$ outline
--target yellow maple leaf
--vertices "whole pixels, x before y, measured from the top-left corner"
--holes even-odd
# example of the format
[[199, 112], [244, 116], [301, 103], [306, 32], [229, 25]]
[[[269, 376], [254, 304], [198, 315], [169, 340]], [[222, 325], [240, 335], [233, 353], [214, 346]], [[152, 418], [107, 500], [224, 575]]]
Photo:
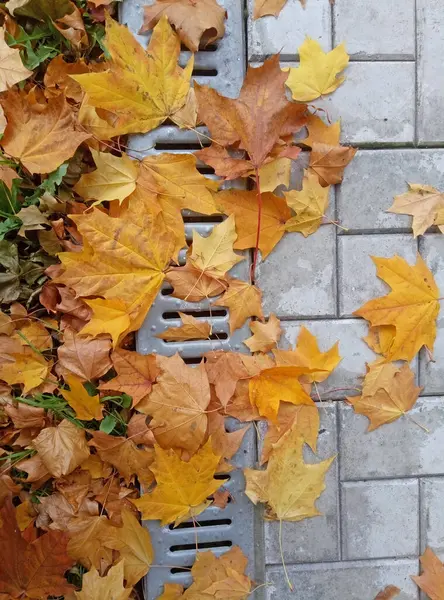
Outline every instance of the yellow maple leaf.
[[212, 502], [206, 499], [220, 487], [221, 481], [213, 478], [221, 457], [213, 453], [211, 439], [187, 462], [181, 460], [173, 450], [164, 450], [159, 446], [155, 445], [155, 461], [150, 467], [155, 476], [157, 485], [153, 492], [145, 494], [140, 498], [132, 501], [141, 513], [143, 519], [161, 520], [162, 526], [175, 521], [177, 524], [192, 516], [199, 514]]
[[155, 336], [164, 340], [174, 341], [189, 340], [208, 339], [211, 333], [211, 324], [207, 321], [197, 319], [191, 315], [179, 312], [179, 316], [184, 324], [178, 327], [171, 327]]
[[8, 354], [5, 360], [0, 363], [0, 379], [11, 385], [19, 384], [23, 384], [23, 394], [27, 394], [31, 390], [39, 386], [47, 377], [52, 364], [45, 359], [42, 355], [35, 352], [30, 347], [23, 347], [23, 352]]
[[340, 120], [330, 125], [326, 125], [321, 118], [314, 114], [308, 114], [306, 127], [309, 135], [300, 142], [310, 147], [312, 147], [314, 143], [319, 143], [337, 147], [340, 143], [340, 131], [341, 133]]
[[326, 53], [322, 49], [320, 45], [316, 40], [307, 37], [298, 50], [300, 58], [300, 66], [295, 68], [289, 68], [289, 74], [286, 84], [290, 89], [292, 93], [293, 99], [304, 102], [313, 100], [321, 96], [332, 92], [345, 80], [344, 76], [338, 77], [338, 74], [342, 72], [348, 64], [349, 58], [343, 43]]
[[74, 187], [75, 191], [86, 200], [96, 200], [95, 204], [105, 201], [110, 201], [117, 200], [121, 203], [126, 198], [135, 190], [139, 169], [139, 164], [124, 153], [120, 158], [108, 152], [101, 152], [91, 149], [91, 152], [97, 169], [91, 173], [83, 174]]
[[107, 110], [116, 117], [114, 135], [121, 135], [129, 133], [142, 133], [152, 130], [168, 118], [175, 121], [175, 115], [184, 105], [188, 97], [193, 66], [192, 56], [183, 70], [177, 63], [180, 52], [180, 41], [169, 24], [167, 17], [163, 15], [154, 30], [146, 53], [127, 28], [108, 16], [106, 23], [106, 37], [105, 44], [111, 57], [107, 63], [108, 71], [76, 75], [72, 76], [82, 87], [88, 95], [88, 105]]
[[67, 374], [64, 378], [66, 382], [69, 386], [70, 390], [61, 390], [62, 395], [68, 403], [74, 410], [78, 419], [87, 421], [95, 419], [100, 420], [103, 418], [102, 409], [98, 395], [90, 396], [83, 385], [82, 380], [71, 374]]
[[237, 237], [235, 226], [235, 218], [231, 214], [226, 220], [215, 226], [208, 237], [203, 237], [195, 230], [193, 230], [193, 239], [192, 250], [189, 259], [190, 264], [204, 273], [216, 277], [224, 277], [227, 271], [245, 258], [238, 255], [233, 252], [233, 245]]
[[128, 305], [120, 299], [99, 299], [92, 300], [85, 299], [85, 303], [93, 309], [93, 316], [89, 322], [82, 328], [81, 333], [91, 335], [95, 337], [101, 334], [110, 334], [113, 341], [113, 347], [115, 348], [126, 333], [130, 331], [131, 321], [128, 311]]
[[29, 70], [23, 65], [19, 49], [10, 47], [5, 40], [5, 30], [2, 26], [0, 29], [0, 92], [4, 92], [17, 83], [26, 79], [34, 73]]
[[415, 265], [411, 266], [402, 257], [383, 258], [371, 257], [377, 268], [377, 275], [387, 283], [393, 289], [388, 295], [371, 300], [354, 313], [370, 322], [372, 326], [394, 326], [395, 330], [391, 343], [384, 353], [386, 360], [404, 360], [411, 361], [424, 344], [432, 352], [436, 335], [436, 319], [439, 312], [439, 292], [432, 274], [419, 254]]
[[409, 184], [409, 191], [401, 195], [395, 196], [393, 205], [388, 210], [389, 213], [413, 215], [413, 222], [412, 224], [414, 237], [424, 234], [426, 230], [434, 224], [440, 210], [444, 209], [444, 193], [440, 192], [432, 186], [416, 184]]
[[251, 378], [249, 382], [249, 394], [252, 405], [256, 406], [260, 414], [273, 422], [277, 422], [277, 418], [280, 402], [285, 401], [297, 405], [302, 404], [314, 406], [314, 402], [306, 392], [298, 379], [302, 375], [308, 374], [312, 370], [304, 366], [279, 366], [265, 369], [257, 375]]
[[255, 0], [254, 4], [253, 19], [256, 20], [268, 15], [278, 16], [286, 3], [287, 0]]
[[254, 335], [243, 342], [249, 348], [251, 352], [267, 352], [275, 347], [282, 333], [279, 319], [273, 314], [271, 313], [267, 323], [262, 323], [258, 321], [252, 321], [249, 326]]
[[263, 314], [261, 302], [262, 294], [260, 290], [255, 286], [244, 281], [233, 279], [229, 279], [229, 289], [211, 306], [219, 306], [228, 307], [230, 311], [229, 314], [230, 332], [232, 333], [243, 325], [247, 318], [253, 316], [263, 319]]
[[285, 229], [290, 232], [301, 232], [305, 237], [317, 231], [323, 220], [328, 207], [330, 187], [322, 187], [316, 174], [309, 171], [305, 174], [303, 181], [303, 186], [302, 191], [292, 190], [284, 194], [288, 205], [297, 213], [287, 221], [285, 225]]
[[88, 572], [83, 575], [82, 584], [82, 590], [74, 593], [76, 600], [101, 600], [108, 598], [115, 600], [128, 600], [132, 592], [132, 588], [124, 588], [124, 562], [120, 561], [109, 569], [108, 573], [102, 578], [94, 567]]
[[262, 502], [267, 503], [266, 518], [272, 520], [298, 521], [321, 514], [315, 506], [315, 501], [325, 489], [324, 477], [335, 457], [334, 456], [320, 463], [310, 464], [304, 462], [302, 453], [304, 441], [297, 428], [292, 428], [274, 445], [266, 471], [259, 471], [245, 468], [246, 486], [245, 493], [253, 503]]

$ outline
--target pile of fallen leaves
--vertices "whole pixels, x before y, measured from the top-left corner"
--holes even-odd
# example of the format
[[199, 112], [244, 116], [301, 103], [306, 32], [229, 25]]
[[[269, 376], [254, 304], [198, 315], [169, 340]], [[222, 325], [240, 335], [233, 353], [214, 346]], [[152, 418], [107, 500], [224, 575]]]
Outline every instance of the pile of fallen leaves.
[[[0, 598], [40, 598], [51, 596], [89, 600], [137, 598], [137, 584], [162, 557], [154, 556], [148, 532], [138, 518], [176, 524], [197, 516], [212, 503], [222, 510], [230, 498], [217, 474], [229, 472], [250, 421], [268, 421], [260, 462], [266, 470], [246, 470], [246, 493], [253, 502], [265, 502], [267, 519], [296, 521], [318, 515], [315, 501], [325, 488], [324, 477], [334, 458], [312, 464], [303, 461], [304, 443], [316, 452], [319, 423], [317, 383], [325, 381], [340, 361], [337, 344], [322, 352], [315, 337], [303, 327], [294, 350], [277, 349], [282, 329], [274, 314], [265, 321], [255, 277], [257, 262], [266, 258], [287, 231], [311, 235], [326, 221], [330, 186], [338, 183], [356, 150], [340, 144], [340, 124], [322, 121], [311, 101], [336, 90], [349, 59], [342, 44], [327, 54], [310, 38], [299, 49], [301, 66], [281, 71], [278, 55], [249, 70], [237, 100], [224, 97], [213, 89], [192, 82], [193, 54], [185, 66], [178, 65], [181, 42], [193, 52], [224, 35], [225, 11], [214, 2], [161, 1], [146, 9], [142, 30], [152, 32], [147, 52], [111, 17], [115, 5], [108, 0], [9, 0], [1, 10], [0, 69], [1, 114], [0, 221], [0, 428]], [[381, 357], [368, 367], [360, 396], [349, 399], [357, 411], [369, 416], [372, 429], [405, 414], [420, 394], [409, 366], [392, 363], [398, 360], [410, 361], [423, 345], [433, 349], [439, 294], [430, 272], [420, 259], [415, 267], [396, 257], [376, 260], [379, 275], [394, 288], [387, 296], [371, 301], [356, 313], [370, 321], [368, 343]], [[210, 351], [196, 367], [179, 357], [145, 356], [134, 351], [134, 336], [166, 280], [175, 298], [229, 308], [231, 333], [251, 318], [252, 336], [245, 341], [245, 353]], [[218, 558], [210, 552], [198, 552], [189, 589], [167, 584], [162, 599], [246, 598], [256, 586], [245, 574], [246, 559], [237, 547]], [[152, 154], [138, 160], [128, 154], [128, 134], [148, 132], [166, 122], [194, 131], [203, 148], [194, 154]], [[166, 341], [212, 339], [211, 322], [179, 312], [183, 324], [159, 335]], [[196, 231], [187, 247], [182, 216], [182, 210], [226, 217], [204, 238]], [[235, 251], [254, 249], [249, 282], [230, 277], [229, 270], [246, 256]], [[301, 189], [291, 189], [291, 164], [304, 159], [306, 167]], [[223, 181], [245, 178], [249, 189], [220, 189]], [[248, 424], [228, 434], [223, 424], [228, 416]], [[197, 168], [203, 164], [213, 168], [218, 180], [205, 177]]]

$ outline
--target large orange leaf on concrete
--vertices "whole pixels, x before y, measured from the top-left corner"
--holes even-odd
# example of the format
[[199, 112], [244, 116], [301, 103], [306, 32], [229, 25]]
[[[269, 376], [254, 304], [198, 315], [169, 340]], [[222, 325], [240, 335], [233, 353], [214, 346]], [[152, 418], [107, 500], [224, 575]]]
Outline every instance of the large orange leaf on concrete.
[[114, 116], [115, 135], [122, 135], [128, 133], [143, 133], [155, 128], [168, 118], [174, 121], [175, 116], [186, 103], [189, 93], [193, 62], [192, 57], [184, 69], [179, 66], [180, 40], [169, 25], [167, 17], [163, 15], [154, 30], [146, 53], [127, 28], [109, 17], [106, 23], [106, 37], [105, 44], [111, 57], [106, 64], [109, 70], [99, 73], [72, 75], [88, 95], [88, 104], [94, 107], [104, 109]]
[[321, 514], [315, 505], [315, 501], [325, 489], [324, 477], [335, 457], [330, 458], [322, 462], [311, 464], [305, 463], [302, 455], [304, 441], [297, 428], [292, 428], [274, 445], [266, 471], [260, 471], [249, 469], [244, 470], [247, 483], [245, 492], [253, 503], [262, 502], [267, 503], [266, 518], [272, 520], [298, 521]]
[[167, 16], [168, 20], [175, 29], [181, 41], [193, 52], [198, 52], [199, 46], [204, 47], [217, 39], [222, 38], [225, 32], [224, 21], [227, 15], [225, 10], [214, 0], [201, 0], [197, 2], [190, 0], [157, 0], [154, 4], [144, 7], [144, 21], [140, 32], [150, 31], [163, 15]]
[[56, 531], [49, 531], [29, 544], [22, 536], [16, 520], [15, 511], [11, 499], [7, 497], [0, 511], [0, 594], [5, 594], [7, 598], [42, 598], [67, 594], [74, 589], [64, 577], [64, 573], [73, 565], [74, 560], [67, 555], [66, 550], [68, 539], [66, 532]]
[[49, 99], [45, 105], [32, 103], [23, 91], [10, 90], [1, 101], [8, 123], [1, 141], [1, 145], [6, 153], [18, 160], [32, 173], [49, 173], [55, 170], [65, 161], [73, 156], [77, 148], [90, 135], [76, 129], [76, 121], [74, 113], [63, 95]]
[[428, 597], [432, 600], [444, 600], [444, 565], [431, 548], [427, 547], [420, 558], [421, 566], [423, 571], [420, 576], [412, 576], [413, 580]]
[[328, 206], [330, 187], [322, 187], [316, 174], [308, 171], [304, 177], [302, 191], [292, 190], [284, 194], [288, 205], [296, 213], [285, 223], [285, 230], [292, 232], [301, 232], [305, 237], [317, 231], [326, 216]]
[[213, 452], [210, 438], [207, 443], [187, 462], [181, 460], [173, 450], [164, 450], [159, 446], [155, 446], [155, 461], [151, 467], [156, 479], [157, 485], [152, 493], [147, 493], [133, 502], [140, 511], [143, 519], [161, 520], [162, 525], [173, 522], [179, 523], [188, 518], [200, 514], [211, 502], [207, 498], [221, 486], [221, 481], [213, 478], [221, 457]]
[[159, 445], [163, 448], [179, 448], [187, 450], [192, 453], [196, 452], [204, 439], [208, 421], [206, 412], [210, 399], [210, 389], [205, 367], [203, 363], [194, 368], [186, 365], [177, 353], [174, 357], [158, 357], [158, 364], [162, 371], [150, 395], [138, 404], [137, 410], [153, 417], [150, 426]]
[[78, 296], [102, 296], [108, 299], [120, 300], [127, 304], [131, 324], [129, 331], [138, 330], [158, 291], [164, 278], [164, 271], [169, 263], [173, 251], [174, 243], [161, 218], [152, 215], [141, 198], [133, 198], [128, 207], [119, 217], [112, 217], [96, 208], [86, 214], [71, 216], [83, 237], [84, 245], [82, 252], [64, 252], [59, 255], [65, 270], [55, 280], [73, 288]]
[[393, 289], [385, 296], [371, 300], [354, 313], [368, 320], [372, 326], [393, 326], [395, 330], [391, 343], [385, 350], [384, 355], [387, 360], [404, 360], [411, 361], [424, 344], [432, 352], [436, 335], [436, 321], [439, 311], [439, 292], [433, 276], [422, 258], [418, 255], [416, 265], [411, 266], [401, 257], [384, 258], [372, 257], [377, 269], [377, 275]]

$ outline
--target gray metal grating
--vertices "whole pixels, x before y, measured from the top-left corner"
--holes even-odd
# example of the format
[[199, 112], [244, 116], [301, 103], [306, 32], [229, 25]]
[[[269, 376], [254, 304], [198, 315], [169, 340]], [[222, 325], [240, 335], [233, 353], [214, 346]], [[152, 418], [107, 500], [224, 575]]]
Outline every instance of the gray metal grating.
[[[145, 600], [155, 600], [161, 593], [166, 582], [188, 585], [192, 582], [189, 569], [195, 561], [197, 539], [199, 550], [210, 549], [218, 556], [234, 545], [239, 545], [249, 560], [248, 574], [252, 577], [262, 572], [262, 548], [255, 552], [255, 530], [257, 526], [254, 506], [243, 493], [245, 486], [242, 470], [233, 470], [222, 487], [231, 493], [231, 501], [224, 510], [211, 506], [198, 517], [196, 527], [192, 520], [175, 529], [171, 526], [160, 527], [158, 520], [144, 523], [151, 533], [155, 553], [154, 564], [166, 566], [152, 568], [145, 581]], [[208, 301], [193, 303], [174, 298], [169, 294], [171, 287], [165, 283], [137, 336], [137, 350], [142, 353], [158, 353], [169, 357], [177, 352], [190, 363], [196, 362], [206, 352], [219, 349], [249, 352], [243, 342], [250, 334], [247, 324], [230, 336], [227, 310], [221, 307], [211, 308]], [[205, 51], [199, 51], [195, 56], [195, 80], [202, 84], [211, 85], [226, 96], [237, 97], [244, 78], [245, 45], [243, 23], [243, 4], [241, 0], [218, 0], [228, 12], [225, 36]], [[131, 154], [138, 157], [165, 152], [191, 152], [207, 144], [206, 138], [191, 131], [181, 130], [173, 125], [164, 125], [147, 134], [130, 136]], [[214, 333], [221, 339], [184, 342], [166, 342], [154, 336], [169, 327], [181, 325], [177, 315], [178, 311], [191, 313], [198, 318], [203, 312], [212, 324]], [[240, 449], [231, 462], [241, 469], [253, 466], [256, 461], [255, 427], [250, 426]], [[119, 17], [136, 34], [141, 25], [144, 3], [137, 0], [124, 0]], [[185, 228], [188, 243], [194, 228], [203, 235], [208, 234], [217, 222], [188, 213]], [[244, 252], [246, 260], [234, 267], [230, 273], [233, 277], [247, 279], [249, 272], [249, 254]], [[235, 419], [229, 419], [226, 423], [227, 430], [234, 430], [241, 426]], [[198, 164], [199, 171], [213, 179], [212, 169]], [[136, 35], [137, 39], [146, 47], [149, 37]], [[180, 62], [188, 60], [189, 52], [182, 52]], [[207, 133], [203, 126], [198, 131]], [[234, 183], [236, 187], [243, 185]]]

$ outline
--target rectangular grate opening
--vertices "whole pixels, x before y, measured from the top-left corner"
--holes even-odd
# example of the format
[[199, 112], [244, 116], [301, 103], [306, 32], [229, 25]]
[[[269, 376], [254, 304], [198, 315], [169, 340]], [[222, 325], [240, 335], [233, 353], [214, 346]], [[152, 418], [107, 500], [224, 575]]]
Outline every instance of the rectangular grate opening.
[[210, 68], [196, 67], [198, 68], [194, 68], [192, 73], [193, 77], [216, 77], [218, 74], [218, 70], [214, 68]]
[[198, 542], [194, 544], [186, 544], [174, 545], [169, 548], [170, 552], [174, 553], [175, 552], [190, 550], [202, 550], [214, 548], [230, 548], [233, 544], [231, 540], [223, 540], [225, 541], [209, 542], [204, 542], [200, 543]]
[[[218, 50], [218, 44], [219, 43], [216, 42], [209, 44], [203, 48], [199, 48], [199, 53], [201, 53], [214, 52]], [[188, 52], [190, 52], [189, 51], [188, 47], [181, 43], [181, 51]]]
[[188, 522], [180, 523], [176, 528], [172, 523], [167, 527], [172, 531], [183, 529], [193, 529], [197, 526], [202, 527], [221, 527], [225, 525], [231, 525], [232, 521], [231, 519], [217, 519], [213, 520], [204, 520], [202, 521], [196, 520], [196, 523], [192, 522]]
[[[192, 316], [196, 318], [201, 318], [205, 319], [215, 317], [224, 317], [228, 315], [228, 311], [224, 309], [214, 309], [216, 310], [206, 311], [205, 310], [201, 311], [186, 310], [180, 311], [186, 314]], [[174, 319], [176, 320], [180, 318], [178, 312], [166, 312], [161, 316], [166, 320], [170, 320]]]

